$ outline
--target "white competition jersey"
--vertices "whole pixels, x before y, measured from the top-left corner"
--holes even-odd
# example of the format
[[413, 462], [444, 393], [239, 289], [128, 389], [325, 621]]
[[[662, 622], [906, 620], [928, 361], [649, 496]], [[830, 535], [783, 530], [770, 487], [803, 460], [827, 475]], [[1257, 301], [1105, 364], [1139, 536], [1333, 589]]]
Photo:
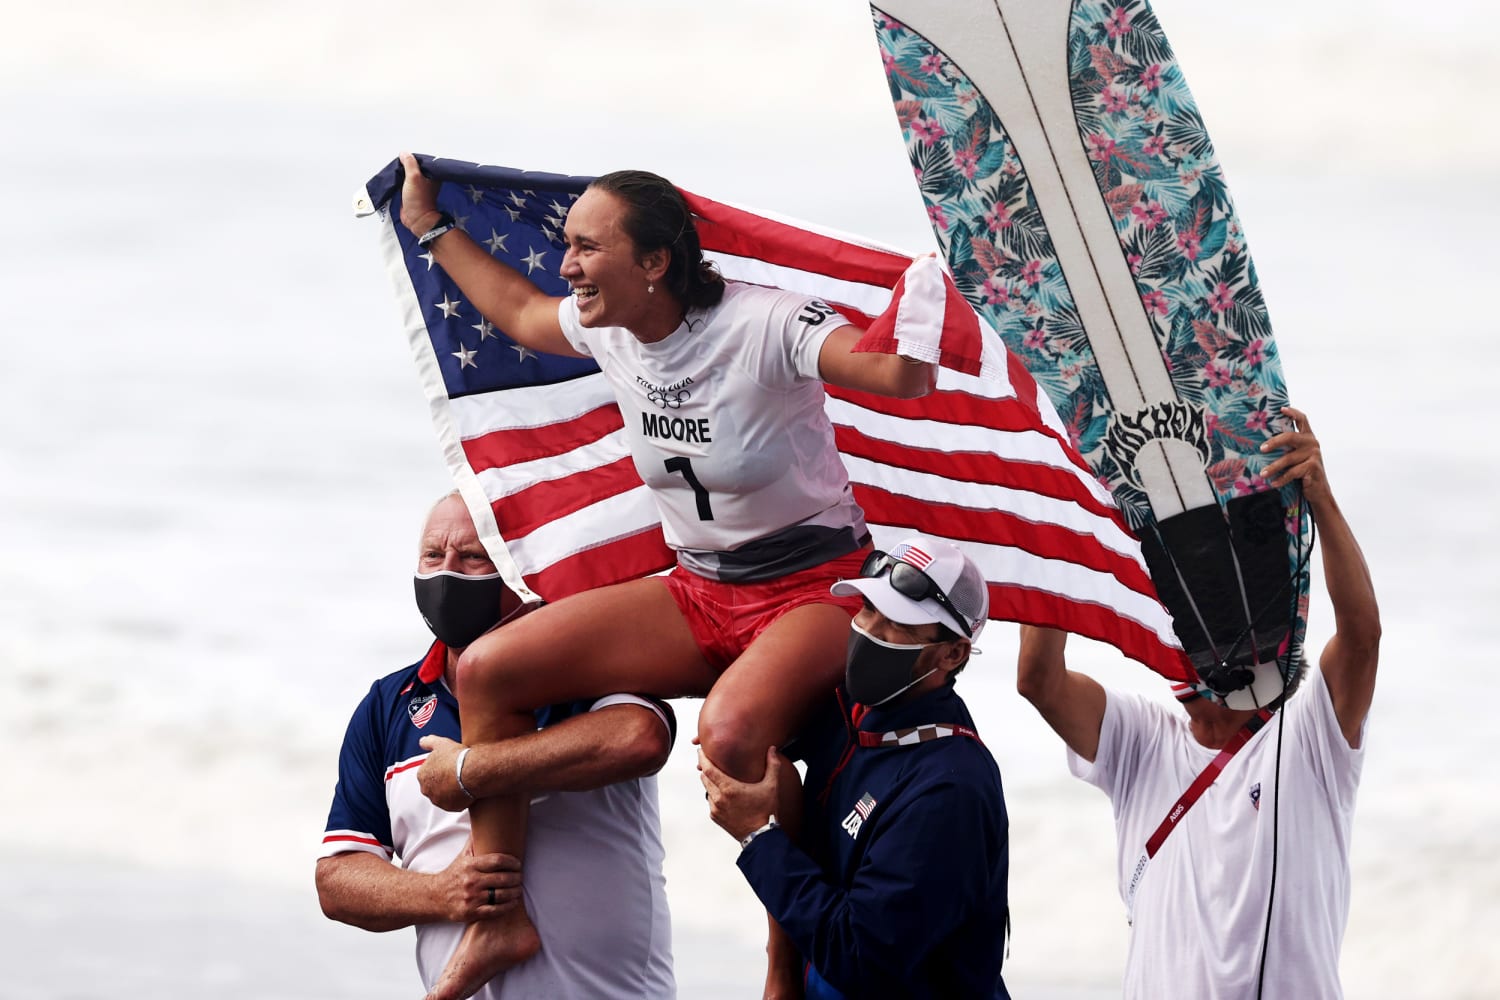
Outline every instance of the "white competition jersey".
[[[1341, 731], [1321, 671], [1312, 669], [1284, 709], [1278, 804], [1276, 766], [1279, 719], [1273, 718], [1237, 753], [1169, 835], [1143, 875], [1137, 893], [1123, 992], [1127, 1000], [1191, 997], [1197, 1000], [1247, 1000], [1255, 996], [1273, 866], [1273, 821], [1280, 808], [1274, 902], [1265, 971], [1264, 1000], [1328, 1000], [1342, 996], [1337, 965], [1350, 902], [1350, 833], [1364, 750], [1350, 749]], [[1137, 696], [1110, 691], [1095, 764], [1068, 752], [1072, 773], [1105, 791], [1113, 804], [1119, 841], [1118, 876], [1122, 900], [1137, 859], [1175, 801], [1218, 753], [1195, 742], [1182, 713]]]
[[829, 333], [848, 322], [828, 305], [800, 294], [729, 281], [722, 302], [708, 310], [691, 310], [679, 328], [660, 342], [645, 344], [622, 327], [585, 328], [579, 325], [577, 303], [570, 297], [561, 301], [558, 320], [573, 348], [595, 359], [614, 390], [638, 473], [652, 491], [661, 514], [665, 538], [685, 566], [709, 576], [733, 579], [715, 556], [797, 526], [828, 530], [848, 537], [841, 549], [812, 563], [852, 551], [866, 531], [862, 514], [854, 501], [826, 412], [817, 358]]

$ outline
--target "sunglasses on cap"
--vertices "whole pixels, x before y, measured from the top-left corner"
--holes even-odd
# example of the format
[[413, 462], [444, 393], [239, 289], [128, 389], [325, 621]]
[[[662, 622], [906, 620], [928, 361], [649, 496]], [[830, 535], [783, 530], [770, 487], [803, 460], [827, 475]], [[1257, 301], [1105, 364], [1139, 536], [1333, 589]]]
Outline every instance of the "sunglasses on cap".
[[865, 560], [859, 573], [862, 578], [878, 578], [889, 573], [888, 582], [894, 591], [914, 601], [933, 600], [952, 617], [965, 637], [972, 639], [972, 630], [962, 614], [958, 611], [944, 591], [923, 571], [882, 551], [874, 550]]

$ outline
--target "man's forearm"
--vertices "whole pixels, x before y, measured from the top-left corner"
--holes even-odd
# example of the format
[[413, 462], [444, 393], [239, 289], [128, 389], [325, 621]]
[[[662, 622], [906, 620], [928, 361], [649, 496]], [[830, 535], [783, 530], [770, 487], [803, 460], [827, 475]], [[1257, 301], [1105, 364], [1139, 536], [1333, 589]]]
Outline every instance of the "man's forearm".
[[664, 764], [671, 746], [666, 727], [653, 711], [637, 704], [621, 704], [578, 715], [541, 730], [501, 742], [473, 746], [464, 762], [463, 783], [477, 797], [519, 794], [531, 795], [559, 791], [587, 791], [654, 773]]
[[1045, 720], [1073, 751], [1086, 760], [1093, 761], [1096, 755], [1107, 699], [1103, 688], [1091, 678], [1067, 669], [1064, 652], [1068, 634], [1060, 630], [1021, 625], [1017, 668], [1017, 689], [1039, 712]]
[[1331, 495], [1312, 506], [1316, 520], [1326, 588], [1334, 611], [1336, 630], [1342, 641], [1373, 645], [1378, 644], [1380, 629], [1378, 605], [1370, 572], [1361, 549], [1336, 501]]
[[319, 859], [316, 870], [316, 885], [323, 912], [331, 919], [372, 931], [388, 931], [424, 923], [438, 922], [448, 919], [437, 893], [433, 892], [435, 876], [402, 869], [375, 855], [361, 851]]
[[1323, 562], [1325, 586], [1334, 610], [1335, 632], [1320, 656], [1320, 665], [1339, 725], [1350, 748], [1360, 746], [1363, 722], [1372, 702], [1378, 664], [1381, 627], [1377, 602], [1367, 564], [1347, 522], [1330, 493], [1312, 504], [1318, 527], [1319, 547]]

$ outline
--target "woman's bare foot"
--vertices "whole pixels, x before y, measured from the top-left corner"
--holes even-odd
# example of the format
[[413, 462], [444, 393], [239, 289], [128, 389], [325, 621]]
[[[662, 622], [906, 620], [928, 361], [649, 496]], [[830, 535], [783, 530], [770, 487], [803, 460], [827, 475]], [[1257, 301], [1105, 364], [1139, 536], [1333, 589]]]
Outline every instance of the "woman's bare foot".
[[540, 939], [523, 907], [517, 907], [513, 914], [469, 924], [458, 946], [439, 979], [427, 996], [426, 1000], [465, 1000], [479, 991], [494, 977], [534, 956], [541, 948]]

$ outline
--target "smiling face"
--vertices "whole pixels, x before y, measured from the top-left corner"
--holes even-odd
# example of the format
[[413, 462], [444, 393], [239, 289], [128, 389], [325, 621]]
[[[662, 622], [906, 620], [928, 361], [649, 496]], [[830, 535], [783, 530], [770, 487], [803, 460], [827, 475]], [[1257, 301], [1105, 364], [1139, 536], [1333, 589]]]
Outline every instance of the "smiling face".
[[580, 324], [585, 327], [620, 326], [635, 331], [668, 295], [660, 285], [653, 294], [647, 288], [660, 281], [665, 268], [666, 250], [657, 250], [642, 255], [624, 228], [625, 203], [613, 194], [589, 188], [569, 211], [564, 228], [568, 246], [559, 274], [569, 282], [579, 309]]

